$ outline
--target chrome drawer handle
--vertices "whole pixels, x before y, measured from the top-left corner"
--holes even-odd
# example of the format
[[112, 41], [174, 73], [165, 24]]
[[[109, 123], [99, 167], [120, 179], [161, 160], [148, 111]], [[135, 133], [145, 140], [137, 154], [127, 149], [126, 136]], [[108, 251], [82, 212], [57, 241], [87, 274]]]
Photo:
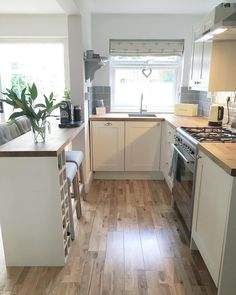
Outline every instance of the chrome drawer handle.
[[113, 124], [109, 122], [108, 122], [103, 125], [107, 126], [111, 126]]

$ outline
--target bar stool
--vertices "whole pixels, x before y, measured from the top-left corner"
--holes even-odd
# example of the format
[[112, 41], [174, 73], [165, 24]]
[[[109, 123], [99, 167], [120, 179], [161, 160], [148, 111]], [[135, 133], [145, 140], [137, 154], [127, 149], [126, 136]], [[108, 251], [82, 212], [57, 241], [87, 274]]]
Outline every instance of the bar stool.
[[66, 151], [65, 155], [66, 159], [66, 163], [72, 163], [76, 164], [77, 168], [77, 169], [79, 172], [80, 179], [79, 182], [79, 193], [82, 197], [84, 201], [86, 200], [85, 187], [83, 171], [83, 167], [82, 162], [84, 158], [83, 152], [81, 151]]
[[[74, 211], [76, 211], [77, 218], [78, 220], [81, 216], [81, 206], [79, 190], [78, 175], [77, 171], [78, 171], [76, 164], [71, 162], [72, 163], [66, 163], [66, 169], [68, 188], [68, 197], [69, 205], [68, 203], [69, 208], [71, 229], [71, 237], [73, 241], [75, 237], [74, 224], [74, 218], [73, 220]], [[72, 203], [71, 189], [71, 185], [73, 185], [74, 202]]]

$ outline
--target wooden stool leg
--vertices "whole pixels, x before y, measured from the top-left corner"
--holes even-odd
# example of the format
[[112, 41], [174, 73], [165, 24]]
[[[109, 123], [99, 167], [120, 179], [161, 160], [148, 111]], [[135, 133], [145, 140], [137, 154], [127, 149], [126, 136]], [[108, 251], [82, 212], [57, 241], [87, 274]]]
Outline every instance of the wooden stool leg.
[[71, 235], [71, 239], [74, 240], [75, 238], [74, 223], [73, 216], [72, 203], [71, 198], [70, 187], [68, 183], [68, 199], [69, 213], [70, 221]]
[[77, 172], [73, 180], [73, 186], [74, 196], [76, 204], [76, 207], [75, 207], [78, 220], [81, 217], [82, 213], [80, 197], [79, 188], [78, 174]]
[[81, 165], [80, 164], [79, 169], [80, 179], [82, 186], [81, 194], [84, 201], [86, 201], [85, 185], [84, 178], [83, 169], [82, 162]]

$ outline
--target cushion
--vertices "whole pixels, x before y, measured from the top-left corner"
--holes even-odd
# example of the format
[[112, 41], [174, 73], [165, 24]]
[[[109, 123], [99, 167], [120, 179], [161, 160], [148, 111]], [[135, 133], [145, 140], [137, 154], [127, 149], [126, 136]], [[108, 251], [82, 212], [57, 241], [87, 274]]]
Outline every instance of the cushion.
[[16, 124], [14, 123], [2, 123], [4, 124], [0, 124], [0, 145], [4, 144], [13, 139], [21, 135], [20, 131]]
[[70, 186], [75, 176], [77, 171], [77, 167], [76, 164], [72, 163], [66, 163], [66, 169], [67, 179], [69, 186]]
[[72, 162], [76, 164], [77, 165], [77, 169], [79, 169], [79, 167], [81, 164], [83, 160], [84, 156], [82, 151], [66, 151], [65, 155], [66, 159], [66, 162]]
[[31, 130], [31, 125], [30, 121], [27, 117], [23, 116], [18, 118], [15, 121], [16, 124], [21, 133], [21, 134], [25, 134], [27, 132]]

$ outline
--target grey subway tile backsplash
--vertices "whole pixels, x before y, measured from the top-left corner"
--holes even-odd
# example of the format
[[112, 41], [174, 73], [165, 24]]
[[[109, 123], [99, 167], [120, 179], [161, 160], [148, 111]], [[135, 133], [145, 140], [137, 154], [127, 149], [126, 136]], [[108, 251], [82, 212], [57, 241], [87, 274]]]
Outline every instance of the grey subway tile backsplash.
[[[211, 104], [214, 100], [214, 97], [212, 97], [212, 94], [206, 91], [200, 91], [192, 90], [188, 87], [181, 87], [180, 100], [181, 103], [191, 103], [198, 104], [198, 115], [208, 117]], [[88, 88], [88, 99], [89, 115], [96, 114], [96, 100], [100, 100], [103, 99], [107, 114], [110, 110], [111, 104], [111, 88], [108, 86], [93, 86]], [[231, 115], [231, 119], [236, 120], [236, 103], [231, 105], [230, 111]]]
[[208, 104], [207, 93], [206, 91], [201, 91], [191, 90], [190, 88], [186, 87], [181, 87], [180, 102], [183, 103], [189, 103], [198, 104], [198, 115], [204, 116], [208, 116], [209, 111], [211, 102], [210, 104]]
[[110, 112], [110, 102], [111, 90], [109, 86], [93, 86], [88, 88], [89, 97], [88, 95], [89, 103], [88, 102], [89, 110], [89, 115], [94, 114], [96, 114], [96, 101], [102, 99], [104, 102], [104, 106], [106, 107], [106, 111], [107, 113]]

